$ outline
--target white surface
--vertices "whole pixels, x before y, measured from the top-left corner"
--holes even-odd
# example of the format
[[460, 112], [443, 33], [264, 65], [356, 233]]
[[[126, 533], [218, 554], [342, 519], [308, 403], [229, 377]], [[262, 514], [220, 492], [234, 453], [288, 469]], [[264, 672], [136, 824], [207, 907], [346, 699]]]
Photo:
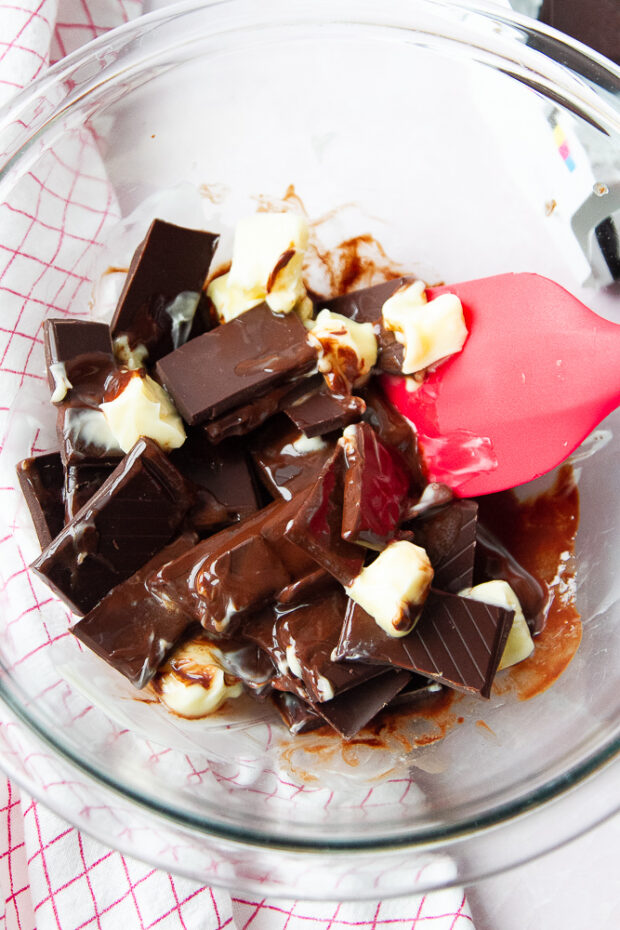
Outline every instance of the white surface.
[[476, 930], [587, 930], [615, 930], [620, 924], [620, 814], [611, 820], [557, 851], [505, 875], [488, 880], [466, 889]]

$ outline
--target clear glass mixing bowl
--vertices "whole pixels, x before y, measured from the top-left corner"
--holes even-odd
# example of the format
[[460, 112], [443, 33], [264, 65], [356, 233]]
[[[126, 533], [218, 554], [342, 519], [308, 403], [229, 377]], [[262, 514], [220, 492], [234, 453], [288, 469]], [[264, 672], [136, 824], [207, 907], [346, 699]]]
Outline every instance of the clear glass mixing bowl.
[[168, 8], [110, 34], [65, 60], [26, 90], [0, 116], [0, 218], [5, 230], [23, 229], [23, 248], [2, 280], [2, 574], [0, 763], [10, 776], [71, 822], [123, 851], [205, 882], [310, 897], [384, 896], [473, 880], [532, 858], [599, 822], [618, 807], [620, 604], [617, 559], [620, 548], [620, 498], [617, 481], [620, 417], [617, 412], [599, 429], [596, 453], [577, 463], [581, 501], [577, 596], [584, 623], [582, 648], [556, 685], [530, 702], [505, 693], [484, 704], [464, 699], [431, 725], [446, 737], [425, 746], [343, 747], [307, 737], [292, 741], [273, 716], [243, 725], [179, 727], [136, 699], [69, 636], [67, 611], [25, 570], [38, 548], [13, 475], [16, 460], [54, 444], [54, 425], [43, 377], [42, 322], [47, 313], [91, 314], [90, 293], [156, 214], [224, 231], [257, 200], [277, 205], [291, 183], [327, 247], [359, 232], [374, 235], [390, 257], [432, 281], [465, 279], [510, 270], [532, 270], [556, 279], [604, 315], [619, 320], [616, 289], [599, 285], [605, 274], [592, 229], [619, 208], [620, 71], [582, 46], [497, 7], [437, 0], [263, 0], [259, 3], [230, 0]]

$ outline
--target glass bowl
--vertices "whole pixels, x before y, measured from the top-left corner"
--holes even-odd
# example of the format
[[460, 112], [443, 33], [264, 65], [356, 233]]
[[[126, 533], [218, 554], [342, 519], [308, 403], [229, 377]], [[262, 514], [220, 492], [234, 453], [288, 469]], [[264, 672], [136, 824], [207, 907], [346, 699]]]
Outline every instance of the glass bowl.
[[618, 808], [620, 592], [616, 566], [620, 542], [620, 496], [617, 491], [620, 415], [611, 415], [574, 461], [582, 505], [577, 546], [577, 602], [583, 618], [583, 640], [574, 660], [553, 687], [528, 702], [506, 689], [484, 704], [468, 698], [436, 711], [425, 739], [344, 746], [337, 740], [289, 736], [270, 712], [183, 726], [140, 700], [68, 635], [69, 613], [26, 568], [39, 549], [15, 480], [14, 464], [26, 455], [55, 447], [54, 422], [45, 385], [41, 326], [45, 315], [102, 316], [111, 308], [108, 288], [154, 215], [227, 233], [238, 216], [259, 206], [304, 206], [324, 247], [367, 233], [382, 245], [372, 260], [402, 265], [433, 283], [526, 269], [553, 277], [602, 314], [620, 321], [617, 290], [609, 283], [599, 234], [620, 205], [618, 69], [584, 47], [496, 6], [435, 0], [265, 0], [261, 3], [230, 1], [173, 6], [111, 33], [69, 57], [20, 94], [0, 118], [2, 224], [13, 249], [2, 277], [2, 623], [0, 631], [0, 763], [10, 776], [69, 821], [116, 848], [161, 867], [213, 884], [324, 899], [386, 896], [469, 882], [528, 860], [602, 821]]

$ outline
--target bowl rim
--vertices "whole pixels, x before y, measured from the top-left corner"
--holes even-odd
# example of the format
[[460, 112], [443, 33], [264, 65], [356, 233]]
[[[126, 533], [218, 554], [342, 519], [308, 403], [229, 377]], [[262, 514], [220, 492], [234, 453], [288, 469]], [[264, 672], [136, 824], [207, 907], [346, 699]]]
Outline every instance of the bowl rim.
[[[265, 0], [259, 7], [248, 0], [184, 0], [178, 4], [148, 13], [101, 36], [62, 59], [0, 110], [0, 150], [4, 149], [1, 136], [37, 100], [50, 90], [65, 88], [83, 65], [98, 64], [101, 51], [116, 49], [121, 52], [148, 29], [207, 10], [225, 9], [250, 11], [256, 22], [270, 24], [266, 11], [313, 11], [312, 20], [318, 23], [321, 8], [338, 7], [347, 1], [309, 0]], [[325, 839], [321, 849], [333, 852], [414, 848], [437, 842], [455, 841], [497, 827], [564, 795], [610, 764], [620, 751], [619, 735], [570, 769], [513, 801], [504, 803], [485, 816], [470, 817], [445, 829], [428, 830], [405, 837], [349, 841], [331, 837]], [[106, 777], [53, 738], [38, 723], [6, 690], [0, 678], [0, 702], [29, 730], [81, 773], [155, 814], [183, 824], [202, 833], [250, 846], [275, 846], [296, 851], [313, 851], [317, 849], [316, 841], [296, 840], [290, 843], [268, 833], [205, 821], [190, 814], [159, 805]], [[563, 50], [571, 53], [573, 63], [591, 64], [620, 89], [620, 67], [576, 40], [523, 15], [481, 0], [389, 0], [383, 5], [363, 0], [361, 9], [376, 9], [377, 20], [391, 8], [403, 15], [406, 8], [424, 7], [452, 15], [460, 11], [472, 12], [484, 20], [514, 28], [549, 42], [558, 53]], [[63, 103], [50, 117], [42, 116], [36, 129], [37, 134], [56, 118], [101, 84], [113, 80], [120, 72], [108, 64], [109, 74], [74, 82]], [[588, 75], [575, 79], [573, 71], [539, 50], [529, 49], [545, 63], [553, 62], [552, 75], [566, 72], [566, 84], [572, 94], [581, 88], [588, 102], [587, 83]], [[597, 117], [611, 122], [620, 133], [620, 108], [602, 99]], [[17, 772], [10, 775], [48, 806], [53, 807], [48, 798]], [[620, 806], [619, 798], [606, 816], [611, 816]], [[17, 137], [20, 152], [25, 141]], [[4, 175], [8, 162], [0, 170], [0, 178]], [[378, 20], [376, 26], [392, 25]], [[141, 58], [130, 66], [140, 66]], [[515, 42], [515, 49], [523, 47]]]

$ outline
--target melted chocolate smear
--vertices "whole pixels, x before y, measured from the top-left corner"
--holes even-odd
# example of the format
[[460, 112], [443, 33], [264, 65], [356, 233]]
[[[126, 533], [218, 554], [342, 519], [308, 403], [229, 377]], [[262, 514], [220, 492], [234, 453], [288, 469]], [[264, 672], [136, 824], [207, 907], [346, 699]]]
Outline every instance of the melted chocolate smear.
[[495, 501], [480, 500], [481, 514], [505, 546], [544, 589], [549, 604], [544, 625], [534, 638], [535, 649], [530, 658], [499, 675], [495, 687], [501, 693], [508, 689], [514, 691], [521, 700], [527, 700], [545, 691], [560, 677], [574, 656], [581, 640], [582, 626], [574, 601], [575, 566], [574, 561], [575, 541], [579, 520], [579, 500], [571, 466], [565, 465], [560, 468], [554, 486], [547, 492], [533, 499], [519, 502], [512, 491], [494, 495]]

